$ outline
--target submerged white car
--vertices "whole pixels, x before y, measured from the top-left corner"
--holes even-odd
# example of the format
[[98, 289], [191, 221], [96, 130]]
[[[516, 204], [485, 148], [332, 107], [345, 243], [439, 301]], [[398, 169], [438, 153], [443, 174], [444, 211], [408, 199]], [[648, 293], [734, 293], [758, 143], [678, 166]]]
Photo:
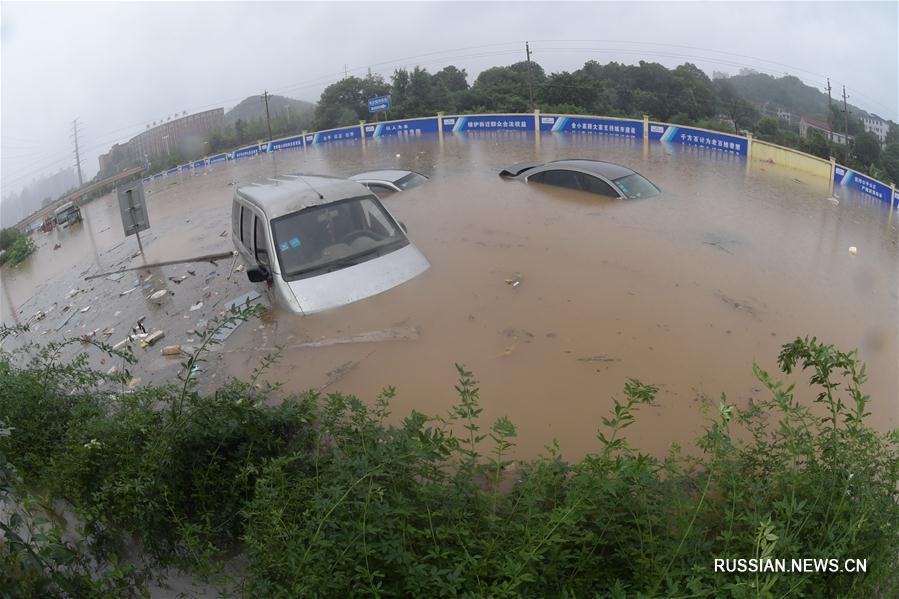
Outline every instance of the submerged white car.
[[429, 268], [429, 262], [407, 237], [404, 225], [395, 219], [368, 188], [355, 181], [322, 176], [284, 175], [265, 183], [239, 187], [235, 192], [232, 211], [232, 238], [236, 248], [248, 265], [247, 274], [252, 282], [266, 282], [275, 301], [296, 314], [312, 314], [351, 303], [384, 292], [413, 278]]
[[350, 176], [351, 180], [357, 181], [376, 192], [397, 192], [404, 191], [423, 184], [429, 180], [425, 175], [413, 171], [405, 170], [390, 169], [382, 170], [366, 171]]

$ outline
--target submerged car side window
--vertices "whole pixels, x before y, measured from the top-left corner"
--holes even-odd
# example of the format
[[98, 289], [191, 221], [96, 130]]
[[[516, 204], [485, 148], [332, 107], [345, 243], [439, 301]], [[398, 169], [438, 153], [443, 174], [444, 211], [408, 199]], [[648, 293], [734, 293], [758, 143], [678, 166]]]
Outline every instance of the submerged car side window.
[[580, 181], [582, 190], [613, 198], [617, 198], [619, 195], [609, 184], [596, 177], [591, 176], [583, 173], [578, 173], [578, 177]]
[[246, 248], [250, 251], [252, 248], [252, 224], [253, 214], [251, 210], [244, 206], [241, 206], [241, 240]]
[[270, 264], [268, 248], [268, 244], [265, 232], [265, 222], [259, 217], [255, 215], [255, 229], [254, 252], [257, 261], [260, 265], [267, 266]]
[[535, 182], [562, 187], [576, 190], [580, 189], [575, 172], [562, 170], [547, 170], [528, 177], [528, 182]]

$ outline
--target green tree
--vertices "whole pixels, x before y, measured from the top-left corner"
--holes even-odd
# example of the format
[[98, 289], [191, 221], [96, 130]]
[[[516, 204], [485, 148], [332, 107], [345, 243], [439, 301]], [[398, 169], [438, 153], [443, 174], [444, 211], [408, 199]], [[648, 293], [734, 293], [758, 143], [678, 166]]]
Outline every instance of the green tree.
[[889, 181], [893, 183], [899, 184], [899, 143], [891, 143], [885, 147], [881, 154], [881, 167]]
[[750, 126], [756, 121], [758, 115], [756, 111], [749, 102], [739, 95], [729, 80], [725, 79], [715, 80], [716, 95], [718, 107], [720, 111], [728, 116], [733, 121], [735, 133]]
[[852, 147], [851, 156], [862, 169], [869, 169], [873, 165], [878, 164], [880, 158], [881, 150], [880, 140], [875, 134], [868, 132], [862, 132], [856, 136]]
[[762, 137], [770, 141], [774, 141], [778, 134], [779, 130], [779, 123], [777, 119], [773, 117], [767, 116], [759, 120], [756, 126], [756, 132]]

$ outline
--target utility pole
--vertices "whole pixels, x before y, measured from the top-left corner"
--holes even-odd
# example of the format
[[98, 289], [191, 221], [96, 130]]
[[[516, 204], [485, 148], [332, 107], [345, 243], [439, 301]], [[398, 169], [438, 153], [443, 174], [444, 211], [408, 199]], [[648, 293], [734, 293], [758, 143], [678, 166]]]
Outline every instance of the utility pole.
[[344, 79], [347, 79], [348, 77], [348, 65], [345, 64], [344, 67]]
[[273, 138], [271, 129], [269, 109], [268, 96], [267, 90], [265, 90], [263, 95], [264, 103], [265, 103], [266, 117], [268, 132], [269, 141], [271, 142]]
[[848, 118], [847, 97], [845, 89], [845, 85], [843, 85], [843, 103], [844, 123], [844, 127], [845, 143], [848, 149], [849, 144], [848, 127]]
[[532, 110], [536, 109], [535, 108], [533, 96], [533, 89], [532, 85], [530, 52], [529, 48], [529, 44], [526, 40], [527, 73], [529, 97], [531, 109]]
[[833, 130], [834, 126], [833, 119], [832, 100], [831, 93], [831, 87], [830, 82], [828, 76], [827, 81], [828, 105], [829, 105], [828, 118], [828, 123], [831, 129], [830, 137], [830, 141], [833, 142]]
[[79, 187], [83, 186], [83, 178], [80, 160], [80, 157], [78, 141], [78, 134], [77, 117], [73, 122], [73, 129], [74, 151], [79, 183]]

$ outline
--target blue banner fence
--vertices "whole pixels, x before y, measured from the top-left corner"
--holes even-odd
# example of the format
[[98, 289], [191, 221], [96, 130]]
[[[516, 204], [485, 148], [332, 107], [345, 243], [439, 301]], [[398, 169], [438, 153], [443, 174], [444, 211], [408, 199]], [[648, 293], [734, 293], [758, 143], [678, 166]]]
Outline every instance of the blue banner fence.
[[[602, 137], [620, 137], [697, 147], [706, 150], [749, 158], [752, 154], [752, 135], [742, 136], [668, 123], [651, 121], [646, 116], [641, 120], [599, 116], [547, 114], [535, 113], [507, 113], [464, 115], [446, 115], [370, 123], [362, 121], [357, 125], [301, 134], [248, 146], [194, 161], [145, 177], [147, 182], [228, 161], [254, 157], [264, 153], [307, 148], [312, 145], [342, 141], [356, 142], [385, 137], [412, 137], [431, 134], [456, 135], [482, 131], [501, 132], [513, 131], [540, 134], [559, 134]], [[832, 181], [834, 188], [856, 190], [869, 197], [899, 208], [899, 189], [832, 162]], [[782, 148], [799, 155], [810, 156], [790, 148]]]

